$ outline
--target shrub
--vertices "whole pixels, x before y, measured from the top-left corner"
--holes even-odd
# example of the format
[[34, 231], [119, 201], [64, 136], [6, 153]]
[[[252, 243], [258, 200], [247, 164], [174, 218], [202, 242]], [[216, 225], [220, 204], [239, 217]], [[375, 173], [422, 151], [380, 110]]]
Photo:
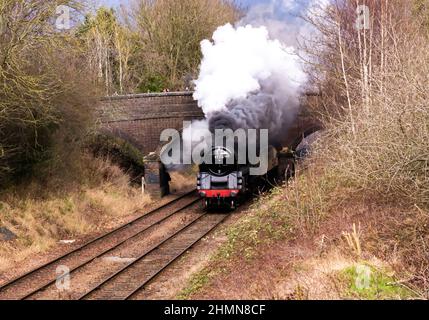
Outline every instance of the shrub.
[[427, 254], [426, 248], [429, 244], [428, 214], [429, 206], [429, 109], [427, 105], [429, 80], [427, 76], [429, 69], [429, 45], [424, 17], [416, 16], [412, 2], [390, 1], [367, 1], [370, 8], [370, 30], [357, 30], [353, 27], [356, 2], [347, 0], [338, 0], [318, 11], [317, 16], [309, 19], [319, 32], [319, 38], [308, 53], [314, 61], [309, 71], [314, 85], [322, 89], [322, 97], [313, 110], [320, 118], [326, 127], [324, 139], [316, 146], [312, 160], [332, 175], [321, 176], [308, 203], [318, 203], [321, 195], [336, 201], [331, 211], [340, 206], [337, 193], [325, 192], [322, 186], [327, 183], [335, 183], [342, 194], [359, 201], [374, 204], [376, 209], [371, 211], [377, 221], [377, 228], [371, 234], [372, 252], [387, 258], [393, 254], [400, 259], [402, 269], [408, 270], [419, 287], [427, 289], [429, 281]]
[[[92, 92], [84, 82], [89, 76], [86, 71], [79, 46], [73, 35], [67, 32], [58, 32], [53, 23], [57, 6], [64, 5], [74, 8], [79, 6], [77, 1], [69, 0], [50, 0], [41, 2], [36, 0], [5, 0], [0, 3], [0, 16], [3, 22], [0, 37], [0, 185], [4, 185], [12, 179], [27, 175], [33, 171], [35, 165], [45, 161], [58, 160], [59, 154], [54, 149], [64, 144], [70, 146], [81, 141], [91, 117], [91, 108], [94, 104]], [[65, 151], [64, 157], [71, 152]]]

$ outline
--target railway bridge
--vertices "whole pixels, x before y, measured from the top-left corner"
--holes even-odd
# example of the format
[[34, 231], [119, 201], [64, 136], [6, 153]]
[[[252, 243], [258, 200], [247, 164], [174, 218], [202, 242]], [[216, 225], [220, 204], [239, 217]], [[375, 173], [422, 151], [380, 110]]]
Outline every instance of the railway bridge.
[[102, 130], [110, 133], [115, 136], [128, 142], [139, 149], [142, 153], [146, 155], [156, 150], [159, 145], [161, 132], [167, 128], [172, 128], [177, 130], [181, 130], [183, 126], [183, 121], [187, 121], [204, 118], [204, 114], [192, 97], [192, 92], [169, 92], [167, 93], [155, 93], [127, 95], [106, 97], [101, 100], [100, 114], [99, 119], [102, 125]]
[[[130, 144], [140, 150], [145, 156], [157, 150], [160, 144], [160, 136], [163, 130], [169, 128], [181, 131], [183, 127], [183, 121], [197, 120], [204, 118], [204, 114], [192, 97], [192, 92], [169, 92], [167, 93], [158, 93], [138, 94], [106, 97], [102, 99], [99, 111], [99, 117], [102, 132], [106, 133]], [[163, 166], [156, 157], [152, 160], [146, 158], [144, 174], [148, 190], [152, 195], [162, 196], [168, 193], [168, 179]], [[306, 133], [311, 133], [317, 125], [307, 116], [305, 106], [301, 113], [285, 135], [283, 145], [294, 149]]]
[[[183, 121], [195, 120], [204, 118], [204, 114], [192, 97], [192, 92], [170, 92], [166, 93], [154, 93], [127, 95], [106, 97], [102, 99], [101, 104], [99, 118], [102, 125], [102, 130], [128, 142], [139, 149], [142, 153], [146, 155], [156, 150], [159, 145], [161, 132], [167, 128], [172, 128], [177, 130], [181, 130], [183, 126]], [[304, 112], [298, 116], [294, 124], [285, 135], [285, 145], [291, 147], [299, 138], [304, 133], [316, 125]]]

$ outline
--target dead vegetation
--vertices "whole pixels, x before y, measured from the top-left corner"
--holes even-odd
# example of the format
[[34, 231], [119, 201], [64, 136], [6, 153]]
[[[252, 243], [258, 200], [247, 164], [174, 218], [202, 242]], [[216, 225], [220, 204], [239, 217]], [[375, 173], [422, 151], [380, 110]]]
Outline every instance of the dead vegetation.
[[[36, 166], [42, 163], [65, 160], [70, 152], [65, 145], [70, 149], [78, 146], [90, 129], [92, 121], [92, 112], [95, 101], [95, 88], [88, 87], [84, 81], [91, 78], [91, 74], [84, 64], [84, 59], [76, 38], [65, 32], [57, 32], [53, 19], [58, 5], [66, 5], [77, 10], [82, 6], [75, 0], [23, 1], [15, 1], [5, 0], [0, 2], [0, 16], [2, 24], [0, 30], [0, 187], [32, 174]], [[60, 148], [64, 153], [60, 153]]]
[[169, 173], [171, 180], [169, 184], [170, 186], [170, 191], [174, 193], [176, 193], [185, 190], [190, 190], [194, 188], [195, 188], [196, 182], [196, 176], [197, 174], [196, 169], [191, 167], [187, 169], [180, 171], [170, 171]]
[[[429, 270], [429, 173], [428, 140], [429, 132], [428, 83], [429, 49], [426, 1], [364, 1], [370, 9], [369, 28], [355, 29], [357, 1], [349, 0], [338, 0], [325, 7], [319, 7], [307, 19], [318, 31], [318, 37], [305, 45], [303, 57], [309, 61], [308, 70], [312, 86], [319, 89], [323, 95], [311, 111], [323, 122], [325, 129], [323, 137], [316, 143], [303, 171], [283, 190], [277, 189], [267, 198], [263, 198], [250, 213], [227, 232], [228, 240], [213, 260], [211, 266], [197, 273], [181, 297], [232, 298], [227, 292], [231, 290], [241, 298], [319, 299], [334, 298], [375, 299], [389, 299], [428, 298]], [[360, 269], [369, 271], [368, 281], [359, 287]], [[327, 267], [322, 273], [316, 271], [323, 265], [341, 265], [340, 269]], [[289, 294], [282, 294], [277, 283], [285, 285]], [[284, 256], [291, 253], [288, 265], [283, 267]], [[271, 289], [259, 291], [255, 287]]]
[[[335, 92], [328, 91], [323, 99], [331, 105], [328, 113], [325, 108], [318, 110], [327, 128], [325, 138], [316, 150], [313, 159], [314, 163], [323, 163], [325, 172], [330, 172], [336, 184], [347, 190], [340, 192], [350, 199], [356, 199], [364, 204], [370, 202], [381, 204], [370, 213], [379, 218], [377, 227], [372, 229], [373, 253], [384, 258], [393, 255], [403, 263], [400, 268], [406, 269], [413, 274], [410, 285], [416, 285], [423, 292], [427, 292], [429, 275], [427, 262], [429, 238], [428, 220], [429, 198], [428, 144], [429, 128], [429, 110], [427, 106], [428, 69], [429, 63], [427, 30], [422, 22], [426, 18], [415, 11], [414, 2], [390, 1], [367, 1], [371, 13], [368, 29], [356, 30], [346, 22], [356, 4], [352, 1], [338, 1], [322, 14], [323, 20], [313, 20], [314, 25], [319, 29], [322, 35], [320, 39], [328, 48], [318, 55], [325, 56], [337, 57], [331, 72], [327, 71], [327, 81], [317, 81], [322, 86], [331, 85]], [[402, 208], [389, 215], [381, 214], [393, 207]], [[313, 74], [319, 74], [322, 63], [313, 68]], [[319, 185], [325, 180], [322, 175]], [[314, 195], [322, 193], [316, 189]]]
[[38, 183], [17, 186], [0, 194], [0, 224], [18, 235], [15, 241], [0, 243], [0, 272], [6, 270], [20, 261], [32, 255], [43, 252], [58, 244], [60, 240], [76, 240], [87, 234], [101, 231], [115, 226], [124, 218], [150, 203], [150, 198], [146, 195], [142, 195], [140, 189], [130, 187], [130, 177], [107, 159], [95, 158], [87, 155], [83, 163], [88, 173], [84, 174], [86, 181], [76, 181], [58, 182], [55, 189], [51, 184], [47, 190], [41, 190], [44, 186]]
[[[94, 158], [87, 149], [97, 130], [94, 112], [100, 92], [97, 83], [97, 67], [87, 63], [90, 52], [74, 24], [79, 24], [80, 15], [85, 9], [85, 1], [73, 0], [12, 0], [1, 0], [0, 5], [0, 226], [8, 229], [17, 235], [17, 239], [9, 242], [0, 242], [0, 270], [5, 269], [33, 254], [45, 251], [63, 239], [71, 239], [112, 226], [125, 216], [142, 207], [150, 201], [147, 196], [141, 196], [140, 189], [131, 187], [131, 177], [110, 161], [107, 153], [98, 154], [99, 158]], [[70, 7], [70, 29], [59, 29], [57, 23], [59, 5]], [[142, 159], [130, 151], [123, 157], [141, 165]]]

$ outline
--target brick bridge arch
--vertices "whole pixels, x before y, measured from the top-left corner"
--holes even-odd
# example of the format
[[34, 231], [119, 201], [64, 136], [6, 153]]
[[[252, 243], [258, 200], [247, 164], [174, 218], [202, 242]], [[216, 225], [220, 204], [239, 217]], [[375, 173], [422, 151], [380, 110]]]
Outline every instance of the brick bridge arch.
[[[195, 120], [204, 118], [204, 114], [192, 97], [192, 92], [171, 92], [167, 93], [158, 93], [138, 94], [106, 97], [101, 100], [99, 116], [102, 130], [110, 133], [130, 143], [136, 147], [146, 155], [156, 150], [159, 146], [161, 133], [164, 129], [171, 128], [181, 131], [183, 126], [183, 121]], [[293, 148], [308, 131], [320, 127], [304, 112], [298, 116], [293, 125], [285, 135], [284, 146], [288, 146]], [[306, 94], [310, 97], [317, 96], [313, 94]]]
[[156, 150], [160, 142], [160, 138], [161, 132], [165, 129], [170, 128], [181, 130], [183, 126], [183, 121], [187, 121], [204, 118], [204, 114], [192, 97], [192, 92], [171, 92], [167, 93], [151, 93], [106, 97], [101, 100], [100, 114], [99, 118], [101, 122], [103, 131], [107, 131], [129, 142], [140, 150], [145, 155]]

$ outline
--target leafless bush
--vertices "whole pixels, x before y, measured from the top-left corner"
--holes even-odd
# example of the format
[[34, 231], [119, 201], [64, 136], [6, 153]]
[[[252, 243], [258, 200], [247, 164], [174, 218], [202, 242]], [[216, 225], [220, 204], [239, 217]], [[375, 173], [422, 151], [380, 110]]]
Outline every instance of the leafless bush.
[[[427, 287], [429, 277], [426, 248], [429, 244], [428, 236], [429, 182], [429, 114], [427, 89], [429, 85], [429, 43], [427, 35], [426, 16], [422, 16], [426, 11], [416, 10], [415, 1], [369, 1], [338, 0], [308, 18], [318, 31], [318, 38], [312, 43], [307, 43], [307, 57], [311, 62], [309, 69], [313, 84], [322, 91], [321, 101], [313, 110], [323, 121], [327, 130], [323, 141], [316, 149], [314, 161], [322, 164], [328, 174], [320, 177], [318, 184], [323, 186], [327, 178], [349, 197], [359, 193], [359, 201], [379, 201], [379, 212], [375, 211], [374, 216], [383, 211], [383, 204], [400, 208], [392, 216], [384, 215], [380, 220], [374, 237], [376, 254], [388, 256], [393, 252], [401, 258], [402, 268], [411, 271], [422, 287]], [[354, 25], [356, 18], [355, 8], [359, 4], [366, 4], [370, 7], [369, 29], [356, 29]], [[317, 204], [324, 190], [321, 186], [312, 189], [314, 194], [307, 201]], [[338, 199], [338, 194], [330, 194], [331, 199]], [[331, 204], [330, 212], [337, 205]], [[418, 226], [410, 221], [418, 221]]]
[[428, 147], [428, 130], [429, 110], [426, 105], [427, 97], [426, 88], [428, 84], [427, 72], [429, 43], [417, 20], [413, 18], [411, 5], [395, 1], [366, 1], [370, 8], [374, 9], [370, 16], [370, 29], [357, 30], [354, 26], [354, 9], [358, 3], [354, 1], [341, 0], [309, 19], [319, 31], [318, 52], [309, 50], [309, 54], [315, 62], [311, 69], [314, 83], [323, 91], [322, 108], [315, 110], [322, 118], [332, 139], [328, 156], [338, 172], [342, 173], [344, 180], [355, 183], [358, 188], [380, 192], [380, 194], [409, 199], [413, 203], [429, 206]]
[[[70, 148], [78, 141], [84, 132], [91, 114], [92, 97], [91, 90], [83, 82], [88, 76], [77, 40], [68, 32], [59, 32], [55, 27], [56, 8], [60, 5], [67, 5], [72, 8], [78, 8], [78, 1], [70, 0], [50, 0], [46, 1], [30, 0], [2, 0], [0, 4], [0, 15], [2, 19], [2, 31], [0, 35], [0, 185], [11, 175], [15, 176], [30, 172], [34, 165], [43, 161], [57, 159], [59, 155], [53, 148], [64, 146]], [[64, 155], [70, 154], [70, 150], [64, 150]], [[58, 137], [62, 140], [59, 144]]]

